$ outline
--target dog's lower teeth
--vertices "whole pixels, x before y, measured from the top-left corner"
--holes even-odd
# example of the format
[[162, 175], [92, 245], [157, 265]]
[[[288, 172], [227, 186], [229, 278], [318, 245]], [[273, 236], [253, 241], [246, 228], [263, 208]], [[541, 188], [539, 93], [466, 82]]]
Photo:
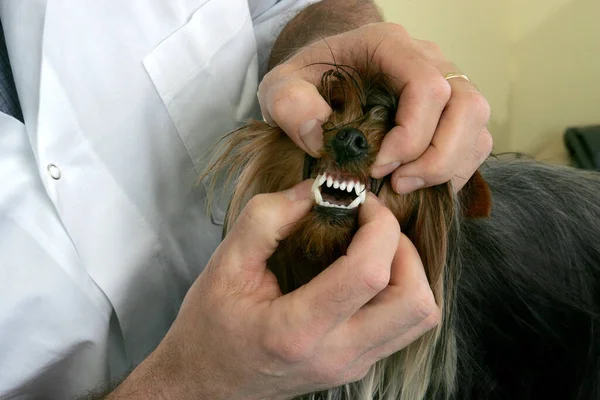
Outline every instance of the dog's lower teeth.
[[350, 209], [356, 208], [360, 203], [361, 205], [361, 200], [360, 196], [359, 196], [351, 202], [348, 206], [349, 210]]
[[321, 194], [319, 189], [317, 187], [316, 190], [313, 191], [315, 196], [315, 200], [318, 205], [322, 205], [323, 203], [322, 195]]

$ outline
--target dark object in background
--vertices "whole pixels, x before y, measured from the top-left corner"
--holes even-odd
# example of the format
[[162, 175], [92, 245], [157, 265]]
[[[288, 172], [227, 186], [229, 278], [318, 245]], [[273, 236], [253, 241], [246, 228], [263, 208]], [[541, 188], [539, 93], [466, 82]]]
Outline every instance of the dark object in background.
[[565, 131], [564, 138], [565, 144], [573, 160], [578, 168], [592, 170], [600, 171], [600, 125], [592, 125], [594, 126], [576, 127], [569, 128]]
[[0, 112], [10, 115], [23, 122], [23, 116], [13, 78], [13, 76], [6, 45], [2, 25], [0, 20]]

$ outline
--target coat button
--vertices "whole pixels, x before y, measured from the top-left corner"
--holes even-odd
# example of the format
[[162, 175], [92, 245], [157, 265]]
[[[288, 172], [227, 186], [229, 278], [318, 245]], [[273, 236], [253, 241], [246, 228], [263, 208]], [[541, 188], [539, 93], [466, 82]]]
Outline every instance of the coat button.
[[57, 180], [61, 178], [61, 172], [59, 168], [55, 165], [54, 164], [50, 164], [47, 166], [47, 170], [49, 174], [53, 179]]

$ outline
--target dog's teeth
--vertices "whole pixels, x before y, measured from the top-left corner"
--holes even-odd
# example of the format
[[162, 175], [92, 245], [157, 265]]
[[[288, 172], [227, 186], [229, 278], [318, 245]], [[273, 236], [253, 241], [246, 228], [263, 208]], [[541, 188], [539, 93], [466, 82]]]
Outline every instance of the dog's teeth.
[[321, 193], [319, 189], [317, 187], [317, 189], [313, 191], [315, 198], [316, 203], [319, 205], [323, 205], [323, 201]]
[[320, 176], [318, 175], [315, 179], [315, 180], [312, 186], [312, 189], [310, 190], [314, 191], [312, 192], [319, 191], [319, 183]]
[[327, 179], [327, 187], [331, 187], [333, 183], [333, 180], [331, 176], [330, 175]]
[[360, 188], [361, 193], [364, 192], [366, 187], [365, 184], [361, 184], [361, 190]]
[[353, 209], [357, 207], [358, 207], [359, 204], [361, 204], [361, 200], [360, 196], [356, 198], [346, 207], [349, 209]]
[[354, 187], [354, 182], [352, 181], [348, 183], [347, 188], [346, 188], [349, 193], [351, 193]]
[[326, 175], [325, 174], [318, 176], [318, 186], [324, 185], [323, 184], [327, 179]]
[[339, 187], [340, 190], [345, 191], [346, 189], [346, 182], [342, 182]]
[[366, 191], [363, 190], [360, 194], [359, 196], [360, 202], [360, 204], [363, 204], [365, 202], [366, 198]]
[[360, 189], [361, 185], [361, 184], [357, 182], [355, 185], [355, 192], [357, 196], [359, 196], [361, 191]]
[[340, 186], [340, 185], [339, 181], [335, 180], [337, 181], [334, 181], [333, 185], [334, 189], [338, 189]]

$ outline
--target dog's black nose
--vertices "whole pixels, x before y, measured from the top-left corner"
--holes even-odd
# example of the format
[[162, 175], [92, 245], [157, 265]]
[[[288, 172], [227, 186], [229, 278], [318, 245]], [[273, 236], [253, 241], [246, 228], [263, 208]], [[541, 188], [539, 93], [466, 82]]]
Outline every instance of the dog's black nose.
[[339, 163], [357, 160], [365, 156], [368, 151], [368, 143], [366, 138], [360, 130], [350, 127], [345, 127], [340, 130], [332, 141], [332, 146], [335, 152], [336, 160]]

